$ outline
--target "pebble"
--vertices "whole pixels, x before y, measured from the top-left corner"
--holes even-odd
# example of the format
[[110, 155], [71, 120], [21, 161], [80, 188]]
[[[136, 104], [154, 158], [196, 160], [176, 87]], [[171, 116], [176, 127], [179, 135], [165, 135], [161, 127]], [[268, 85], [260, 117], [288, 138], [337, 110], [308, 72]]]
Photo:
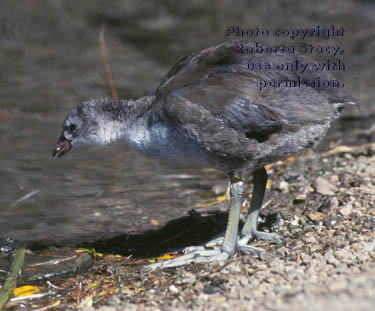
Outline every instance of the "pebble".
[[305, 242], [311, 244], [318, 244], [318, 242], [314, 236], [312, 235], [310, 236], [306, 238], [305, 237]]
[[227, 270], [228, 269], [230, 273], [237, 274], [241, 274], [243, 272], [241, 267], [240, 266], [237, 262], [234, 262], [230, 264], [227, 266]]
[[293, 201], [294, 205], [295, 204], [301, 203], [306, 201], [307, 197], [307, 195], [305, 194], [298, 194]]
[[226, 300], [225, 296], [221, 295], [210, 295], [208, 298], [209, 302], [219, 304], [224, 303]]
[[338, 250], [334, 253], [336, 258], [342, 262], [348, 264], [354, 264], [356, 260], [356, 258], [352, 253], [349, 248], [350, 247], [348, 247]]
[[169, 286], [169, 291], [174, 294], [180, 293], [179, 292], [178, 288], [174, 285], [173, 284]]
[[324, 195], [334, 195], [336, 190], [337, 190], [336, 187], [324, 178], [320, 176], [316, 178], [315, 183], [315, 188], [317, 193]]
[[318, 222], [323, 220], [328, 216], [324, 213], [318, 212], [312, 212], [307, 215], [310, 220], [314, 222]]
[[339, 205], [338, 199], [335, 197], [333, 197], [330, 201], [330, 209], [332, 209], [332, 210], [336, 209]]
[[283, 180], [283, 181], [280, 182], [279, 187], [279, 191], [280, 189], [282, 193], [288, 193], [289, 191], [289, 183]]
[[326, 262], [335, 266], [338, 266], [340, 263], [340, 261], [336, 259], [334, 255], [332, 250], [328, 250], [324, 256], [324, 259]]
[[309, 264], [312, 258], [311, 257], [311, 256], [305, 253], [301, 253], [300, 255], [301, 259], [304, 264]]
[[353, 205], [350, 203], [349, 203], [345, 205], [339, 209], [340, 214], [344, 216], [345, 217], [347, 217], [352, 214], [353, 210]]
[[294, 215], [292, 221], [291, 219], [290, 224], [294, 226], [298, 226], [299, 224], [300, 218], [296, 215]]

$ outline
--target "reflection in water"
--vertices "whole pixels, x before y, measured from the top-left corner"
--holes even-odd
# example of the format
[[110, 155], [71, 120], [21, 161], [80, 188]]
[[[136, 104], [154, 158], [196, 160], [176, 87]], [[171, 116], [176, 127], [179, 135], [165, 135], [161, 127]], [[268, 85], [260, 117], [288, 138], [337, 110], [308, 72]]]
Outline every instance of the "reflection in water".
[[[0, 181], [2, 188], [1, 197], [2, 217], [0, 218], [1, 238], [9, 237], [22, 240], [71, 243], [80, 239], [94, 240], [112, 233], [120, 233], [143, 230], [153, 228], [151, 221], [153, 219], [162, 224], [175, 217], [184, 215], [192, 206], [178, 195], [187, 189], [201, 190], [199, 184], [202, 173], [198, 170], [192, 171], [189, 167], [177, 170], [188, 175], [178, 179], [175, 168], [153, 159], [147, 159], [130, 150], [126, 150], [123, 144], [112, 145], [107, 148], [83, 148], [70, 154], [60, 161], [52, 161], [49, 147], [45, 146], [31, 146], [25, 141], [25, 147], [17, 159], [6, 156], [0, 167], [1, 173]], [[171, 173], [171, 178], [160, 178]], [[29, 147], [30, 151], [25, 151]]]

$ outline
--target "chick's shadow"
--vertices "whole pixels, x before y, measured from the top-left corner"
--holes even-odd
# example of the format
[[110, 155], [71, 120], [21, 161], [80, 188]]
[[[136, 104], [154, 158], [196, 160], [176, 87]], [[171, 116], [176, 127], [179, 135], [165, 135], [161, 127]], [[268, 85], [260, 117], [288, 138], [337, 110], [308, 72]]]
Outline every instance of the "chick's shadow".
[[[170, 221], [160, 229], [147, 231], [143, 233], [135, 234], [124, 234], [109, 238], [102, 239], [91, 243], [83, 242], [80, 246], [87, 248], [93, 248], [98, 252], [113, 254], [118, 254], [123, 256], [144, 257], [154, 257], [172, 251], [178, 251], [190, 246], [197, 245], [201, 245], [212, 239], [220, 233], [225, 231], [227, 225], [228, 213], [219, 211], [213, 212], [206, 216], [202, 216], [198, 211], [190, 210], [188, 216], [184, 216]], [[275, 215], [268, 215], [260, 225], [262, 228], [266, 227], [270, 228], [275, 222]], [[241, 221], [239, 229], [244, 225]]]

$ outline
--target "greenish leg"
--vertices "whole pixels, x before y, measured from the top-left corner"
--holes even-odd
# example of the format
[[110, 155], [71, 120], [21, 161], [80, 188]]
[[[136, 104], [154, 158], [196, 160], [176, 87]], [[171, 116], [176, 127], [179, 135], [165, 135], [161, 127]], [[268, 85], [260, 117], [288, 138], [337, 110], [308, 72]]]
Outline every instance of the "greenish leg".
[[223, 243], [221, 247], [221, 250], [227, 253], [232, 256], [234, 254], [236, 246], [238, 231], [239, 221], [240, 215], [244, 194], [245, 188], [244, 184], [240, 178], [236, 176], [231, 178], [230, 193], [230, 208], [227, 226], [225, 234]]
[[281, 243], [281, 238], [277, 235], [264, 232], [257, 231], [258, 219], [263, 200], [268, 176], [266, 170], [263, 168], [255, 170], [253, 174], [253, 179], [254, 187], [248, 216], [246, 221], [242, 229], [241, 235], [243, 237], [240, 241], [240, 245], [245, 244], [251, 239], [255, 237], [259, 239], [268, 240], [272, 241], [276, 243]]
[[[230, 209], [227, 227], [224, 239], [220, 248], [212, 249], [207, 249], [203, 246], [192, 247], [186, 248], [184, 256], [155, 263], [147, 266], [149, 268], [155, 268], [159, 267], [163, 268], [168, 267], [174, 267], [189, 264], [193, 262], [198, 263], [204, 263], [221, 260], [225, 260], [234, 254], [237, 248], [239, 218], [244, 194], [245, 186], [240, 177], [238, 176], [232, 176], [230, 190], [231, 194], [230, 205]], [[251, 248], [248, 246], [244, 246], [239, 250]]]

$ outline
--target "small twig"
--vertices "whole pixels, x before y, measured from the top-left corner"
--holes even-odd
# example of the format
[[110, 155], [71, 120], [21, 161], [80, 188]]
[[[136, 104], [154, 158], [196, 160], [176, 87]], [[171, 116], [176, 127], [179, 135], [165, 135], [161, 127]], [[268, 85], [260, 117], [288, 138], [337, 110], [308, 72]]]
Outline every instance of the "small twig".
[[54, 285], [52, 282], [48, 281], [46, 283], [51, 287], [55, 289], [64, 290], [66, 290], [66, 288]]
[[12, 262], [10, 270], [0, 290], [0, 310], [3, 310], [3, 308], [8, 300], [14, 288], [16, 287], [17, 279], [21, 271], [22, 266], [24, 261], [25, 253], [25, 249], [21, 248], [19, 248], [16, 252], [12, 259]]
[[107, 80], [112, 96], [115, 100], [118, 100], [118, 97], [115, 86], [112, 76], [110, 66], [108, 61], [107, 52], [104, 34], [105, 26], [103, 22], [100, 27], [99, 34], [99, 41], [101, 49], [104, 67], [105, 67], [105, 72]]
[[273, 199], [270, 199], [270, 200], [263, 204], [261, 208], [263, 209], [270, 205], [270, 203], [271, 203]]
[[53, 303], [44, 307], [38, 309], [34, 309], [34, 311], [45, 311], [55, 307], [59, 306], [61, 302], [59, 301], [57, 301]]
[[74, 259], [75, 258], [79, 256], [75, 255], [72, 255], [74, 256], [64, 258], [49, 260], [49, 261], [37, 263], [29, 266], [30, 267], [34, 267], [48, 265], [56, 265], [62, 262]]
[[38, 189], [33, 191], [32, 191], [24, 196], [18, 199], [12, 203], [9, 207], [10, 208], [11, 208], [20, 203], [23, 201], [24, 201], [40, 192], [40, 189]]
[[34, 299], [38, 298], [42, 298], [46, 296], [54, 294], [54, 292], [50, 291], [47, 292], [34, 294], [33, 294], [25, 296], [15, 297], [10, 300], [11, 302], [15, 302], [20, 301]]

